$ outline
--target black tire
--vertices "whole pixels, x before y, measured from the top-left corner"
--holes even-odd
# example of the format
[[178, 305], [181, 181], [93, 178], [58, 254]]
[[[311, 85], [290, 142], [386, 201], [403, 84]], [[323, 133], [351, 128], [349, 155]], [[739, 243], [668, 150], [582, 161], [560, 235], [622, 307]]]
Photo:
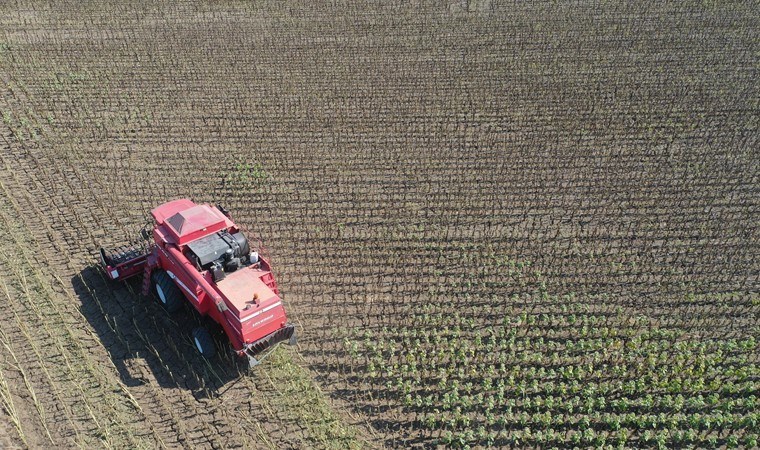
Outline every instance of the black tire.
[[159, 304], [168, 312], [171, 313], [177, 312], [181, 307], [184, 300], [184, 296], [175, 283], [164, 270], [153, 270], [151, 277], [153, 284], [153, 288], [154, 296]]
[[193, 329], [192, 334], [195, 345], [200, 354], [207, 359], [213, 358], [216, 352], [216, 348], [213, 340], [206, 328], [200, 327]]

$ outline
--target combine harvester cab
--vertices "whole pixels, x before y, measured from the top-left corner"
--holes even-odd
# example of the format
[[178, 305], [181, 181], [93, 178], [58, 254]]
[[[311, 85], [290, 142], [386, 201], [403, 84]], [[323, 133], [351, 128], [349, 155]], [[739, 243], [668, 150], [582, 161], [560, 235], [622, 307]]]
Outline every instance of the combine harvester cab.
[[[255, 366], [267, 355], [265, 351], [284, 341], [295, 344], [295, 327], [289, 323], [269, 263], [250, 248], [248, 241], [224, 209], [206, 204], [196, 204], [187, 199], [179, 199], [164, 204], [150, 211], [155, 221], [152, 233], [153, 243], [143, 252], [131, 250], [110, 254], [101, 249], [101, 262], [106, 273], [112, 280], [122, 280], [143, 273], [143, 294], [148, 295], [151, 290], [161, 305], [170, 313], [177, 311], [186, 299], [203, 316], [208, 316], [222, 327], [237, 354], [247, 357], [251, 366]], [[193, 340], [200, 353], [208, 359], [215, 355], [215, 345], [206, 328], [196, 328], [193, 332]]]

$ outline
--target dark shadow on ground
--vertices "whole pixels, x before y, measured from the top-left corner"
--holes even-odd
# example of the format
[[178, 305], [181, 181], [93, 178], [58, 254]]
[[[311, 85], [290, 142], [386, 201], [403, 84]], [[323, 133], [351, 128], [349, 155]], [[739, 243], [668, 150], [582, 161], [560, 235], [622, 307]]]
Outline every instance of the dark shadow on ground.
[[[72, 285], [81, 302], [81, 311], [101, 340], [116, 368], [123, 383], [132, 387], [146, 383], [144, 366], [148, 367], [160, 386], [188, 389], [198, 398], [214, 397], [220, 395], [238, 379], [248, 374], [248, 363], [234, 354], [226, 337], [220, 327], [211, 321], [200, 317], [189, 304], [171, 316], [151, 297], [141, 296], [142, 277], [138, 276], [124, 282], [116, 282], [109, 280], [98, 266], [89, 266], [71, 279]], [[217, 348], [217, 355], [210, 360], [204, 359], [196, 350], [191, 337], [192, 329], [201, 325], [206, 326], [213, 335]]]

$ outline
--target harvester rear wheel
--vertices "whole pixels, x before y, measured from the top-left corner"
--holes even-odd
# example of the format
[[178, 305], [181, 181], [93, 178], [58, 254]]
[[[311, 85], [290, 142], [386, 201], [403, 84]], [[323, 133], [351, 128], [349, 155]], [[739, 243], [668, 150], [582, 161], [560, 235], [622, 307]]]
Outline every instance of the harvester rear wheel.
[[216, 350], [213, 340], [207, 329], [202, 327], [197, 328], [193, 329], [192, 334], [195, 345], [201, 355], [208, 359], [212, 358], [215, 354]]
[[158, 301], [167, 312], [172, 313], [176, 312], [181, 308], [183, 300], [183, 294], [165, 271], [158, 269], [159, 270], [154, 270], [151, 276], [153, 283], [153, 289], [155, 296]]

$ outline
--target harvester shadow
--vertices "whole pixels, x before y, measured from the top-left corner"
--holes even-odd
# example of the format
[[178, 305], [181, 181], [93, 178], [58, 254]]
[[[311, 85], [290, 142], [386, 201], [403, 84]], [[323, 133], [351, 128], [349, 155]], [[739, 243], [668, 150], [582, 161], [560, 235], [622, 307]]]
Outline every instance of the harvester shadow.
[[[219, 329], [198, 316], [188, 305], [170, 317], [151, 297], [146, 298], [141, 295], [141, 277], [119, 283], [108, 280], [98, 266], [89, 266], [71, 279], [72, 285], [81, 302], [80, 310], [100, 339], [124, 384], [130, 388], [150, 383], [151, 375], [161, 387], [187, 389], [197, 398], [216, 397], [247, 372], [247, 365], [233, 355], [223, 334]], [[207, 326], [214, 337], [218, 348], [217, 356], [207, 362], [196, 350], [191, 340], [191, 330], [200, 324]]]

